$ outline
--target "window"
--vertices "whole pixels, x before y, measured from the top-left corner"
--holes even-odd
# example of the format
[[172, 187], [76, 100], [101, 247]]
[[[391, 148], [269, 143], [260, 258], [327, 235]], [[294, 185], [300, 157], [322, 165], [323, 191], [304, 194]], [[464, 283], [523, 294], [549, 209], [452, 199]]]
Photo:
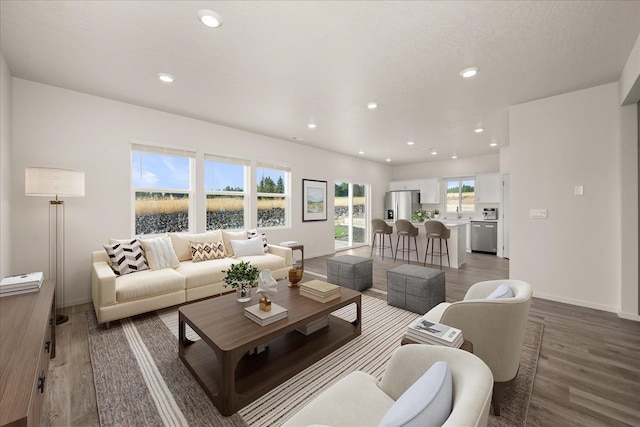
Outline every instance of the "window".
[[256, 171], [257, 185], [256, 189], [257, 201], [257, 227], [271, 227], [286, 226], [289, 222], [288, 218], [289, 194], [289, 187], [290, 173], [288, 167], [266, 165], [258, 164]]
[[475, 212], [475, 180], [472, 178], [461, 178], [459, 179], [451, 179], [447, 180], [447, 188], [446, 211], [447, 213], [456, 212], [463, 213]]
[[245, 185], [248, 169], [248, 161], [237, 159], [223, 158], [205, 155], [204, 169], [205, 175], [206, 209], [206, 230], [223, 229], [240, 229], [245, 228], [246, 195], [245, 190]]
[[367, 204], [367, 199], [368, 185], [343, 182], [335, 182], [334, 203], [334, 246], [336, 250], [343, 249], [366, 243], [367, 239], [367, 225], [369, 221], [366, 208]]
[[186, 231], [190, 230], [192, 203], [191, 195], [194, 153], [186, 151], [136, 144], [132, 144], [132, 194], [134, 209], [134, 231], [136, 235]]

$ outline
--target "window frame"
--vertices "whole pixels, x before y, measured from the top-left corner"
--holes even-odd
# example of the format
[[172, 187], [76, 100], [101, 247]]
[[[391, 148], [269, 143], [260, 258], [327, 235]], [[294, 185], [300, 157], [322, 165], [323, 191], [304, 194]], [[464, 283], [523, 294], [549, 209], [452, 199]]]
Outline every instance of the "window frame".
[[[203, 186], [205, 205], [205, 230], [210, 232], [207, 222], [207, 197], [210, 195], [233, 196], [243, 196], [243, 227], [229, 230], [234, 230], [247, 229], [252, 228], [247, 226], [250, 222], [250, 190], [249, 188], [251, 164], [248, 159], [221, 156], [205, 153], [204, 156], [203, 170], [205, 175]], [[243, 191], [208, 190], [206, 184], [207, 162], [222, 163], [243, 166]]]
[[[292, 174], [290, 165], [265, 162], [258, 161], [255, 165], [255, 179], [252, 185], [252, 190], [254, 193], [253, 199], [255, 203], [255, 207], [254, 211], [256, 228], [272, 230], [291, 228], [291, 176]], [[259, 197], [277, 198], [280, 197], [284, 198], [285, 212], [285, 219], [283, 225], [271, 226], [260, 226], [258, 223], [259, 219], [258, 210]], [[283, 172], [283, 182], [285, 193], [270, 193], [258, 192], [258, 182], [259, 174], [261, 169], [268, 169]]]
[[473, 181], [474, 185], [474, 192], [475, 194], [476, 180], [476, 176], [462, 176], [458, 177], [450, 177], [443, 180], [445, 185], [443, 185], [444, 195], [444, 214], [452, 213], [456, 213], [456, 211], [448, 211], [448, 188], [450, 182], [457, 182], [459, 190], [458, 193], [458, 200], [459, 214], [462, 215], [475, 214], [477, 210], [477, 204], [474, 195], [473, 206], [473, 211], [463, 211], [462, 204], [462, 189], [464, 181]]
[[[142, 192], [157, 193], [186, 194], [188, 198], [188, 211], [187, 218], [188, 224], [187, 229], [179, 232], [191, 232], [194, 228], [194, 212], [195, 206], [194, 197], [195, 191], [196, 159], [196, 154], [195, 150], [186, 150], [182, 148], [175, 148], [149, 143], [135, 141], [131, 141], [130, 146], [130, 165], [129, 170], [131, 229], [131, 235], [136, 236], [158, 236], [167, 233], [163, 231], [151, 233], [136, 233], [136, 192]], [[148, 154], [170, 156], [187, 158], [189, 167], [189, 186], [188, 190], [163, 187], [136, 187], [133, 183], [133, 177], [134, 153]]]

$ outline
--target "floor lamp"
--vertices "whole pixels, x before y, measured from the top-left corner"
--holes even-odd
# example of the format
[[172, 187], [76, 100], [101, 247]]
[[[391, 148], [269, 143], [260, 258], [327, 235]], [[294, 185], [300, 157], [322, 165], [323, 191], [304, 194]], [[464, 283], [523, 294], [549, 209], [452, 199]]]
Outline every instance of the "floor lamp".
[[[64, 201], [58, 197], [84, 197], [85, 172], [64, 169], [33, 167], [27, 167], [25, 171], [25, 195], [30, 196], [41, 196], [56, 197], [50, 201], [49, 214], [49, 279], [56, 279], [56, 285], [60, 285], [62, 301], [61, 308], [65, 309], [65, 262], [64, 258], [65, 252], [65, 236]], [[56, 324], [65, 323], [69, 317], [59, 313], [56, 317]]]

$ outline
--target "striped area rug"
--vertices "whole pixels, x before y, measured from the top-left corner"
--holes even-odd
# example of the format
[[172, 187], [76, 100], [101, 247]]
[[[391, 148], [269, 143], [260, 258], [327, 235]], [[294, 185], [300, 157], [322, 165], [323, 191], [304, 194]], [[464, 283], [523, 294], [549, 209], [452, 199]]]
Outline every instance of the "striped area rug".
[[[315, 395], [352, 371], [362, 370], [380, 379], [394, 350], [397, 349], [408, 324], [419, 315], [390, 306], [384, 300], [362, 295], [362, 332], [360, 336], [304, 370], [243, 409], [238, 412], [250, 426], [276, 426], [280, 425], [308, 403]], [[176, 338], [178, 334], [177, 315], [175, 310], [159, 312], [161, 319], [165, 322]], [[356, 319], [355, 306], [351, 305], [333, 313], [349, 321]]]
[[[177, 352], [178, 316], [175, 308], [133, 317], [113, 324], [109, 330], [98, 326], [93, 311], [87, 312], [90, 352], [101, 426], [138, 426], [142, 425], [165, 426], [279, 426], [326, 388], [352, 371], [359, 370], [367, 372], [380, 379], [393, 352], [397, 349], [407, 324], [419, 315], [386, 305], [386, 300], [362, 295], [362, 334], [358, 337], [287, 381], [230, 417], [225, 417], [220, 414], [179, 358]], [[494, 427], [524, 425], [536, 367], [543, 326], [529, 321], [520, 371], [514, 387], [508, 394], [509, 398], [503, 402], [501, 418], [490, 415], [488, 425]], [[355, 307], [345, 307], [335, 313], [347, 320], [355, 319]], [[193, 331], [187, 330], [187, 336], [192, 339], [199, 339]]]

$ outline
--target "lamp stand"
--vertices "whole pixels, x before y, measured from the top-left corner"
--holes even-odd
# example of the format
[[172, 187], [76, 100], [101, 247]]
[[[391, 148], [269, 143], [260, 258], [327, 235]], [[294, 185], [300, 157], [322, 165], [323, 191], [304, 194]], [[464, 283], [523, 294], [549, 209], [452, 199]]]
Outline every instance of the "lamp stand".
[[68, 320], [68, 316], [64, 315], [65, 303], [65, 264], [64, 259], [65, 251], [64, 236], [65, 238], [64, 227], [65, 223], [64, 212], [64, 201], [60, 200], [59, 201], [57, 195], [55, 200], [50, 201], [50, 240], [49, 238], [50, 250], [49, 252], [50, 256], [49, 265], [51, 278], [56, 280], [56, 288], [59, 284], [61, 291], [62, 302], [61, 306], [63, 314], [56, 314], [56, 325], [64, 323]]

